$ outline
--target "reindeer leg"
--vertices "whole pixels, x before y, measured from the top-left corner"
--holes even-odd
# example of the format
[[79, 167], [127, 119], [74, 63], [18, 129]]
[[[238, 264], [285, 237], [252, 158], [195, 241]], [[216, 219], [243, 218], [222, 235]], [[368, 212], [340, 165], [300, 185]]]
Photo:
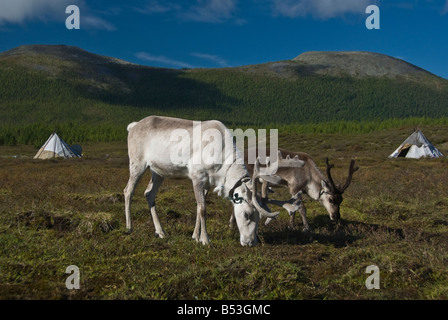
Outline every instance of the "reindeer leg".
[[[280, 206], [286, 210], [290, 216], [289, 228], [294, 228], [294, 223], [295, 213], [299, 210], [301, 205], [302, 205], [302, 192], [299, 192], [287, 201], [282, 201], [271, 199], [267, 199], [267, 202], [275, 205]], [[306, 221], [306, 216], [304, 217], [302, 214], [302, 219], [304, 219], [304, 225], [308, 226], [307, 222]], [[272, 219], [267, 219], [265, 223], [266, 226], [271, 220]], [[305, 214], [306, 215], [306, 211]]]
[[[199, 237], [201, 228], [201, 221], [199, 213], [198, 215], [197, 213], [196, 218], [195, 227], [192, 238], [197, 241], [199, 241]], [[205, 203], [207, 195], [208, 195], [209, 189], [205, 189], [204, 192], [204, 203]]]
[[268, 200], [268, 190], [269, 184], [268, 182], [263, 180], [262, 186], [261, 189], [261, 197], [262, 203], [264, 206]]
[[289, 227], [290, 229], [294, 229], [295, 227], [295, 215], [296, 211], [290, 211], [292, 212], [288, 212], [290, 216]]
[[126, 233], [132, 233], [131, 208], [131, 202], [135, 188], [141, 177], [146, 169], [146, 165], [138, 163], [131, 161], [129, 168], [130, 172], [130, 176], [127, 184], [124, 190], [125, 206], [126, 228]]
[[306, 216], [306, 209], [302, 201], [299, 206], [299, 212], [300, 212], [303, 224], [303, 231], [306, 232], [310, 232], [310, 230]]
[[[192, 238], [198, 241], [199, 241], [200, 225], [200, 217], [197, 213], [196, 219], [194, 233]], [[204, 201], [206, 201], [206, 198], [208, 193], [208, 189], [207, 189], [205, 190], [204, 191]]]
[[[199, 238], [201, 227], [201, 221], [200, 216], [198, 213], [196, 216], [195, 226], [194, 231], [192, 237], [193, 239], [199, 242]], [[204, 202], [205, 204], [206, 198], [208, 194], [209, 189], [205, 189], [203, 193], [204, 195]]]
[[206, 201], [204, 190], [204, 184], [202, 181], [194, 179], [193, 181], [193, 185], [195, 196], [197, 203], [197, 213], [195, 230], [194, 230], [192, 238], [201, 243], [205, 245], [210, 243], [209, 237], [207, 233], [206, 226]]
[[287, 209], [290, 216], [289, 228], [293, 229], [295, 226], [295, 213], [299, 210], [302, 203], [302, 193], [301, 191], [297, 193], [289, 200], [290, 206], [286, 207], [286, 203], [285, 205], [285, 209]]
[[195, 227], [193, 233], [192, 238], [198, 242], [199, 242], [200, 238], [199, 237], [201, 228], [200, 227], [201, 223], [200, 216], [198, 213], [196, 216]]
[[163, 239], [166, 235], [162, 227], [156, 211], [155, 204], [155, 197], [159, 188], [165, 179], [154, 172], [151, 171], [152, 176], [147, 188], [144, 193], [150, 209], [153, 221], [155, 228], [156, 237], [157, 236]]

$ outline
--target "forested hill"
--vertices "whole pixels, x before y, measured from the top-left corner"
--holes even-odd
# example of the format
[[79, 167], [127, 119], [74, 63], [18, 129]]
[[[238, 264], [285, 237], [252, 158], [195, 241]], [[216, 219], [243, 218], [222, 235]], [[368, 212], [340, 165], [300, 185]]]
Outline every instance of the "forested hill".
[[[215, 69], [193, 69], [183, 70], [146, 67], [114, 58], [97, 55], [78, 48], [61, 45], [34, 45], [18, 47], [0, 54], [0, 143], [5, 143], [22, 127], [21, 136], [25, 130], [48, 130], [48, 126], [69, 126], [75, 135], [93, 128], [109, 131], [117, 130], [116, 135], [122, 137], [128, 123], [152, 114], [169, 115], [201, 120], [217, 119], [234, 126], [260, 126], [317, 123], [333, 121], [363, 121], [415, 117], [439, 118], [448, 116], [448, 81], [401, 60], [375, 53], [359, 52], [308, 52], [290, 60], [239, 67]], [[30, 142], [25, 137], [22, 142]]]

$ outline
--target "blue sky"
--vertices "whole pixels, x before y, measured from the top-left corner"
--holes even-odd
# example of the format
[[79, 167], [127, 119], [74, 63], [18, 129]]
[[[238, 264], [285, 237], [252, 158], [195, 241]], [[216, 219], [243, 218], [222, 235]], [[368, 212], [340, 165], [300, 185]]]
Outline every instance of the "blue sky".
[[[167, 0], [118, 1], [57, 0], [0, 0], [0, 52], [25, 44], [64, 44], [80, 47], [90, 52], [119, 58], [143, 65], [177, 68], [201, 67], [206, 68], [236, 66], [291, 59], [306, 51], [373, 51], [393, 56], [405, 60], [444, 78], [448, 78], [448, 0], [415, 0], [411, 1], [357, 0], [200, 0], [183, 1]], [[368, 16], [365, 12], [367, 5], [378, 5], [380, 12], [380, 30], [368, 30], [364, 24]], [[66, 7], [73, 4], [80, 8], [80, 29], [68, 30], [64, 24], [68, 16], [65, 12]]]

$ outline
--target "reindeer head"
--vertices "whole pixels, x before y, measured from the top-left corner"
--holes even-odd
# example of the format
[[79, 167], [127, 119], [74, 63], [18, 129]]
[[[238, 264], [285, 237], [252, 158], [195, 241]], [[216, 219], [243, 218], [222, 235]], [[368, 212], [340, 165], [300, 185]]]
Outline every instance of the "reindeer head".
[[240, 243], [244, 246], [252, 246], [256, 244], [257, 239], [256, 234], [260, 217], [264, 217], [272, 219], [278, 216], [280, 212], [271, 212], [267, 206], [260, 204], [260, 200], [258, 197], [258, 187], [259, 179], [276, 179], [275, 173], [279, 167], [303, 167], [305, 163], [297, 158], [289, 158], [283, 159], [279, 150], [278, 152], [276, 166], [271, 164], [269, 156], [266, 159], [265, 167], [260, 170], [260, 158], [258, 157], [255, 161], [252, 179], [247, 177], [242, 179], [240, 184], [236, 185], [231, 193], [234, 204], [234, 213], [236, 222], [240, 232]]
[[256, 191], [258, 178], [258, 172], [254, 172], [252, 179], [249, 177], [244, 177], [236, 184], [230, 192], [230, 198], [234, 205], [234, 215], [240, 234], [240, 242], [242, 246], [254, 246], [257, 242], [257, 233], [260, 217], [275, 218], [280, 212], [270, 212], [269, 208], [264, 208], [259, 202]]
[[240, 242], [242, 246], [254, 246], [257, 242], [257, 233], [259, 221], [261, 217], [275, 218], [280, 212], [270, 212], [269, 208], [263, 208], [256, 196], [256, 185], [258, 178], [254, 175], [253, 179], [247, 178], [243, 178], [240, 184], [236, 187], [232, 193], [231, 198], [234, 204], [234, 215], [240, 234]]
[[340, 205], [343, 200], [342, 193], [347, 189], [351, 182], [354, 171], [355, 173], [360, 167], [354, 167], [355, 160], [351, 160], [349, 169], [349, 173], [346, 182], [343, 186], [337, 185], [334, 182], [330, 172], [334, 165], [329, 163], [328, 157], [326, 159], [326, 169], [328, 181], [322, 180], [321, 185], [322, 188], [319, 195], [319, 201], [323, 204], [330, 216], [330, 220], [336, 220], [340, 219]]

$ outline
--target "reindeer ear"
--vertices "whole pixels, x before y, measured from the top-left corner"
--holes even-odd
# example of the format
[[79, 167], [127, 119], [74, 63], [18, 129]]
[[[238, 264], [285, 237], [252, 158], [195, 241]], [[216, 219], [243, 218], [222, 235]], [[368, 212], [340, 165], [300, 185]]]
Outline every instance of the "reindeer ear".
[[244, 188], [247, 194], [248, 199], [250, 199], [252, 195], [252, 190], [253, 186], [252, 181], [248, 181], [248, 182], [242, 184], [242, 185]]
[[321, 185], [323, 189], [329, 190], [330, 188], [328, 184], [325, 180], [321, 180]]

